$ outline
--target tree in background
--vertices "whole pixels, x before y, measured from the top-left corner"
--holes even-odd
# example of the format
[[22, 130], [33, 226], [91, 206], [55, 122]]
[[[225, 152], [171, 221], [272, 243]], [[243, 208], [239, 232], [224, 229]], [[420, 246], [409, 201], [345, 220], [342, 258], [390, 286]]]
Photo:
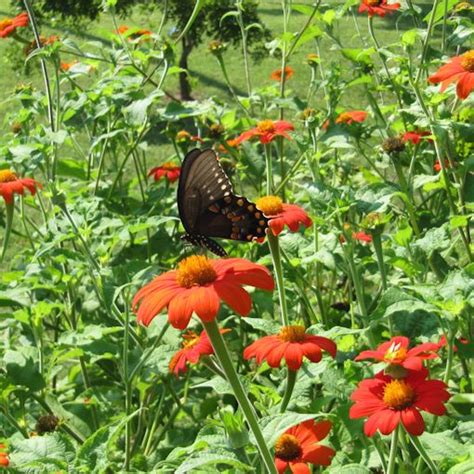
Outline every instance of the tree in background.
[[[191, 87], [188, 77], [188, 60], [193, 49], [207, 38], [217, 39], [223, 42], [238, 45], [242, 40], [242, 33], [236, 16], [230, 16], [221, 21], [224, 15], [235, 12], [240, 8], [242, 22], [246, 27], [246, 44], [251, 47], [250, 54], [254, 59], [260, 56], [264, 46], [264, 41], [271, 39], [271, 33], [260, 21], [257, 11], [257, 3], [253, 0], [205, 0], [204, 4], [192, 26], [181, 40], [182, 47], [179, 60], [179, 67], [184, 70], [179, 74], [180, 94], [182, 100], [191, 100]], [[187, 23], [197, 0], [163, 0], [153, 4], [144, 0], [117, 0], [115, 7], [116, 13], [123, 16], [127, 14], [131, 8], [137, 5], [152, 9], [158, 8], [166, 15], [167, 21], [177, 35], [182, 31]], [[64, 19], [73, 18], [86, 18], [92, 20], [96, 19], [102, 11], [103, 0], [36, 0], [35, 9], [40, 11], [43, 15], [58, 14]], [[13, 0], [17, 5], [22, 4], [21, 0]]]

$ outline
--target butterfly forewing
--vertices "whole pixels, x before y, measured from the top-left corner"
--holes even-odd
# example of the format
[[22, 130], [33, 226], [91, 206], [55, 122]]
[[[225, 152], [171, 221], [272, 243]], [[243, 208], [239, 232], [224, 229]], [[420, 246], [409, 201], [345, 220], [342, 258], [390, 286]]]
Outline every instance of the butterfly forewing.
[[186, 230], [190, 237], [189, 241], [194, 240], [213, 251], [213, 244], [220, 248], [217, 244], [207, 237], [215, 237], [243, 241], [250, 241], [264, 236], [268, 225], [268, 221], [252, 202], [241, 196], [234, 195], [231, 183], [212, 150], [201, 151], [196, 149], [188, 153], [183, 163], [178, 190], [178, 205], [181, 219]]

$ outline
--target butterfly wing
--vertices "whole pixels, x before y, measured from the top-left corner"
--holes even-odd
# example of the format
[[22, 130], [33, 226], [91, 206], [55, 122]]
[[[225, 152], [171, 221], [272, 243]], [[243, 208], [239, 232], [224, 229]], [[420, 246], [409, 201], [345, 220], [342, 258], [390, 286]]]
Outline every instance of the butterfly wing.
[[187, 154], [183, 162], [178, 189], [178, 206], [181, 219], [186, 230], [189, 234], [210, 237], [215, 237], [245, 241], [250, 241], [260, 237], [264, 237], [268, 222], [263, 213], [256, 208], [255, 204], [241, 196], [234, 195], [232, 185], [217, 159], [216, 154], [210, 149], [202, 151], [195, 149]]

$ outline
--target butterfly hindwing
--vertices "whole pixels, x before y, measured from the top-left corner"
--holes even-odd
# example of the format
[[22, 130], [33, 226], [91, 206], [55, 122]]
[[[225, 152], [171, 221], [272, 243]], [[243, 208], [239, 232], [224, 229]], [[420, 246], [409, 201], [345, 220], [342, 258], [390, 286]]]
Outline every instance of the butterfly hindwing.
[[215, 242], [208, 237], [215, 237], [248, 242], [265, 236], [268, 225], [268, 219], [257, 209], [255, 204], [244, 197], [233, 194], [232, 185], [212, 150], [201, 151], [196, 149], [188, 153], [183, 161], [178, 190], [178, 205], [181, 219], [187, 232], [186, 241], [205, 247], [219, 255], [226, 252]]

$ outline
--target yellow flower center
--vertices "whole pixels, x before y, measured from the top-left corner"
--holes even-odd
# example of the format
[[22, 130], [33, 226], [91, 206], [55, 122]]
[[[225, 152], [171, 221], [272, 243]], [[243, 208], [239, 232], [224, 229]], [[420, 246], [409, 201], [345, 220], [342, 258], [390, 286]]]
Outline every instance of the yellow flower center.
[[305, 327], [301, 325], [291, 325], [289, 326], [285, 326], [280, 330], [279, 334], [279, 338], [284, 341], [293, 343], [296, 342], [300, 342], [304, 341], [306, 332]]
[[415, 396], [413, 388], [407, 383], [403, 380], [399, 379], [390, 381], [385, 387], [384, 390], [383, 400], [386, 405], [396, 410], [401, 410], [409, 406], [413, 403]]
[[474, 50], [471, 50], [467, 52], [462, 56], [461, 65], [466, 71], [474, 73]]
[[216, 280], [217, 274], [209, 259], [205, 256], [198, 255], [194, 255], [184, 259], [179, 263], [176, 278], [179, 285], [186, 288], [190, 288], [194, 286], [203, 286]]
[[347, 112], [344, 112], [340, 114], [338, 118], [338, 122], [343, 122], [345, 123], [351, 120], [352, 119], [351, 115]]
[[382, 2], [382, 0], [366, 0], [366, 4], [369, 6], [379, 6]]
[[13, 21], [11, 19], [5, 18], [4, 19], [0, 21], [0, 31], [11, 25], [12, 25]]
[[264, 196], [256, 201], [256, 207], [263, 212], [266, 216], [274, 216], [280, 214], [283, 210], [282, 201], [279, 197], [275, 196]]
[[172, 162], [166, 162], [161, 165], [161, 167], [162, 169], [167, 170], [174, 170], [179, 167], [178, 166]]
[[384, 357], [385, 359], [390, 361], [397, 360], [404, 360], [406, 357], [407, 352], [406, 348], [402, 347], [400, 347], [397, 345], [392, 345], [386, 352]]
[[177, 140], [185, 140], [191, 137], [190, 133], [184, 130], [180, 130], [182, 131], [177, 132], [176, 137]]
[[[260, 132], [273, 132], [275, 129], [274, 122], [271, 120], [265, 120], [258, 122], [257, 127]], [[281, 70], [280, 73], [281, 75]]]
[[193, 347], [198, 343], [200, 339], [199, 335], [192, 331], [188, 331], [187, 333], [183, 335], [184, 340], [183, 344], [183, 348], [187, 349], [191, 349]]
[[13, 181], [17, 180], [17, 177], [15, 173], [10, 170], [6, 169], [7, 170], [0, 170], [0, 183], [12, 182]]
[[299, 458], [302, 454], [302, 449], [298, 440], [295, 436], [288, 434], [282, 434], [279, 438], [276, 443], [275, 448], [275, 456], [282, 460], [290, 462], [295, 460]]

